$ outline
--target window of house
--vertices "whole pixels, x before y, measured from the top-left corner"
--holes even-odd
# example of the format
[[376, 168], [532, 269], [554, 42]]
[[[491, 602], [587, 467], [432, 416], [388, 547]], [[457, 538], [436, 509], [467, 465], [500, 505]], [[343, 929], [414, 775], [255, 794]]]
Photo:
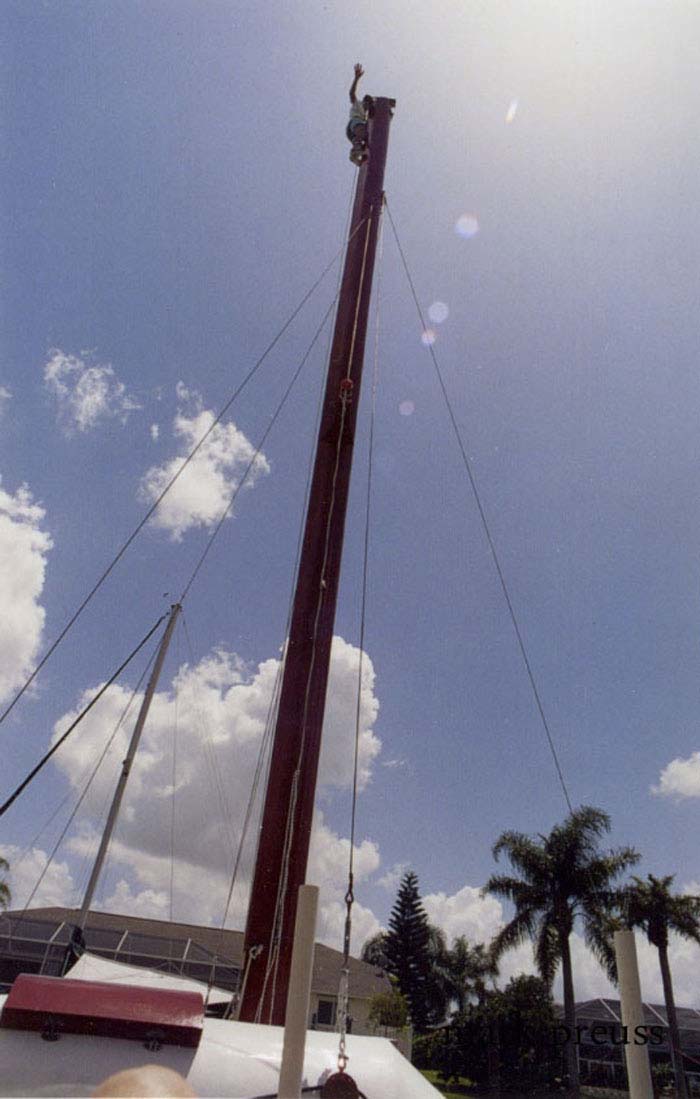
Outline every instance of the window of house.
[[317, 1011], [317, 1021], [318, 1025], [326, 1025], [330, 1026], [335, 1025], [336, 1015], [336, 1008], [337, 1004], [335, 999], [319, 999]]

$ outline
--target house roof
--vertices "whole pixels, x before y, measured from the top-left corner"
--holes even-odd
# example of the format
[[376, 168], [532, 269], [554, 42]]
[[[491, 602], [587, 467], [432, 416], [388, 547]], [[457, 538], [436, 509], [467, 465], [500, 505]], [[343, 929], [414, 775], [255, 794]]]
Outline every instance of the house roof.
[[[186, 950], [188, 959], [193, 959], [193, 947], [203, 950], [202, 962], [216, 955], [218, 964], [242, 968], [244, 934], [239, 931], [102, 912], [93, 911], [88, 914], [86, 927], [89, 950], [108, 951], [112, 956], [121, 942], [121, 954], [150, 955], [157, 959], [183, 960]], [[46, 907], [20, 911], [8, 911], [0, 915], [0, 936], [11, 934], [48, 941], [65, 924], [75, 924], [79, 910], [59, 907]], [[312, 992], [337, 996], [342, 966], [342, 953], [317, 942], [315, 949]], [[349, 960], [349, 989], [351, 999], [365, 999], [389, 988], [388, 978], [381, 971], [352, 956]], [[65, 929], [54, 941], [67, 940], [69, 932]]]
[[[577, 1020], [589, 1020], [609, 1024], [613, 1022], [621, 1022], [620, 1000], [600, 997], [576, 1003], [576, 1014]], [[676, 1007], [679, 1027], [684, 1030], [692, 1031], [700, 1034], [700, 1010], [687, 1007]], [[667, 1014], [664, 1005], [644, 1002], [643, 1007], [645, 1025], [655, 1025], [668, 1026]], [[563, 1008], [557, 1004], [558, 1013], [563, 1016]]]

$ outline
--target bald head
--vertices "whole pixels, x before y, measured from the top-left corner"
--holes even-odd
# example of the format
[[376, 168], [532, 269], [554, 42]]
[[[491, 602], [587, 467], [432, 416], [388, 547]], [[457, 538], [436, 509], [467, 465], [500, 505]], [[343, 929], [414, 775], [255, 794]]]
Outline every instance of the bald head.
[[93, 1094], [94, 1097], [122, 1097], [122, 1099], [134, 1099], [141, 1097], [152, 1099], [179, 1099], [179, 1097], [194, 1097], [195, 1093], [180, 1074], [164, 1066], [150, 1064], [121, 1071], [110, 1076], [102, 1082]]

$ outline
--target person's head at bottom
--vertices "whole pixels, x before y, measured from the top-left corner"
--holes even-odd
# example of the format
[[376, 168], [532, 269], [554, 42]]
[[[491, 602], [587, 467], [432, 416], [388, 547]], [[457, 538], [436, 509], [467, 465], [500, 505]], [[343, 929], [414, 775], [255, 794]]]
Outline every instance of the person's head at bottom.
[[134, 1099], [141, 1097], [152, 1099], [180, 1099], [180, 1097], [194, 1097], [195, 1093], [184, 1078], [177, 1072], [164, 1066], [150, 1064], [128, 1069], [115, 1073], [104, 1080], [93, 1094], [96, 1099], [103, 1097], [122, 1097], [122, 1099]]

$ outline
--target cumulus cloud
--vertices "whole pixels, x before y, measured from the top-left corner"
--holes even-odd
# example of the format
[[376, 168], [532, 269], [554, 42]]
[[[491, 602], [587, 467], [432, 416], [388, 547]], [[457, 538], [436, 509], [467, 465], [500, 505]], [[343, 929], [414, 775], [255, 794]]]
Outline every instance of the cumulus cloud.
[[150, 427], [150, 434], [151, 438], [154, 442], [158, 440], [160, 431], [158, 423], [152, 423]]
[[134, 890], [125, 879], [120, 879], [111, 895], [104, 900], [104, 910], [111, 912], [119, 912], [144, 918], [168, 920], [170, 915], [169, 908], [169, 892], [164, 889], [159, 891], [151, 889]]
[[396, 892], [405, 873], [410, 869], [409, 864], [405, 862], [397, 863], [382, 876], [376, 883], [379, 886], [386, 889], [392, 893]]
[[11, 399], [12, 395], [11, 391], [4, 386], [0, 386], [0, 416], [4, 413], [7, 402]]
[[700, 751], [692, 753], [687, 759], [675, 758], [661, 772], [658, 785], [650, 787], [652, 794], [682, 798], [700, 797]]
[[[346, 909], [343, 899], [347, 888], [350, 841], [333, 832], [326, 823], [322, 813], [316, 811], [309, 856], [308, 880], [319, 886], [320, 893], [316, 940], [338, 949], [342, 949]], [[355, 900], [352, 910], [351, 951], [358, 954], [367, 939], [379, 930], [380, 924], [373, 912]], [[355, 889], [372, 874], [376, 871], [380, 863], [378, 844], [366, 839], [354, 848], [353, 864]]]
[[[217, 924], [222, 917], [252, 780], [280, 665], [272, 658], [252, 669], [234, 654], [217, 649], [193, 666], [183, 664], [168, 687], [156, 692], [126, 792], [117, 833], [111, 848], [109, 869], [98, 900], [101, 907], [163, 918], [170, 913], [171, 838], [174, 834], [173, 890], [175, 919]], [[82, 829], [69, 843], [70, 852], [84, 858], [93, 848], [103, 809], [112, 792], [140, 699], [136, 696], [129, 720], [114, 733], [131, 691], [123, 684], [112, 685], [55, 758], [56, 764], [76, 790], [82, 785], [80, 774], [85, 759], [95, 759], [115, 733], [112, 746], [86, 800]], [[337, 636], [333, 643], [319, 782], [327, 789], [351, 786], [354, 737], [354, 704], [349, 714], [343, 700], [355, 694], [360, 652]], [[316, 813], [308, 878], [321, 886], [318, 938], [338, 947], [339, 915], [347, 882], [349, 840], [333, 831], [320, 813]], [[369, 781], [380, 743], [372, 727], [378, 713], [371, 660], [365, 655], [361, 695], [360, 786]], [[256, 837], [250, 835], [230, 907], [228, 926], [244, 926]], [[380, 858], [376, 844], [365, 838], [354, 849], [355, 881], [362, 882], [378, 869]], [[358, 948], [379, 925], [372, 912], [357, 905], [353, 941]], [[96, 691], [97, 687], [81, 693], [74, 712], [65, 714], [55, 726], [54, 741]], [[176, 766], [173, 772], [173, 744], [177, 740]]]
[[427, 895], [423, 899], [425, 909], [431, 922], [436, 924], [444, 930], [450, 943], [456, 936], [465, 935], [470, 941], [487, 942], [491, 939], [503, 922], [503, 912], [501, 903], [494, 897], [481, 895], [480, 889], [467, 885], [454, 894], [436, 893]]
[[[219, 521], [255, 454], [255, 448], [246, 437], [233, 423], [213, 425], [216, 418], [214, 412], [202, 408], [201, 397], [179, 382], [175, 390], [179, 400], [192, 406], [190, 416], [181, 407], [174, 420], [173, 433], [179, 445], [178, 455], [160, 466], [151, 467], [143, 477], [139, 489], [139, 498], [146, 503], [153, 503], [179, 471], [185, 459], [210, 429], [210, 434], [164, 498], [152, 520], [155, 525], [169, 532], [173, 540], [179, 541], [186, 531], [194, 527], [211, 527]], [[264, 455], [258, 454], [246, 479], [246, 487], [251, 488], [260, 475], [269, 473], [270, 467]]]
[[[6, 880], [11, 892], [11, 908], [22, 909], [31, 900], [31, 907], [48, 906], [69, 906], [76, 902], [75, 886], [68, 863], [60, 860], [53, 860], [47, 871], [46, 866], [48, 856], [46, 851], [36, 847], [31, 848], [25, 854], [18, 846], [2, 844], [0, 848], [0, 855], [10, 864], [10, 870]], [[41, 882], [34, 892], [40, 878]]]
[[[435, 893], [422, 898], [430, 921], [444, 930], [449, 943], [458, 935], [465, 935], [470, 942], [489, 943], [507, 920], [502, 904], [496, 897], [482, 896], [479, 889], [466, 885], [453, 894]], [[570, 939], [575, 994], [578, 1001], [599, 997], [619, 998], [619, 992], [609, 981], [602, 967], [587, 947], [581, 934], [575, 930]], [[698, 1006], [700, 1002], [697, 977], [700, 964], [700, 946], [671, 934], [669, 942], [669, 955], [677, 1003], [684, 1006]], [[647, 1001], [663, 1004], [663, 991], [657, 950], [651, 945], [643, 934], [637, 933], [636, 938], [642, 996]], [[514, 975], [537, 973], [531, 944], [527, 941], [504, 954], [500, 963], [499, 987], [503, 988]], [[562, 972], [560, 966], [553, 985], [553, 994], [556, 1001], [563, 1002]]]
[[125, 385], [118, 380], [110, 363], [90, 365], [78, 356], [66, 354], [59, 349], [51, 349], [49, 359], [44, 368], [44, 382], [57, 401], [59, 420], [66, 434], [88, 431], [104, 420], [115, 418], [125, 424], [131, 412], [141, 407], [135, 399], [127, 393]]
[[20, 487], [13, 496], [0, 486], [0, 604], [2, 611], [0, 618], [0, 700], [6, 699], [21, 686], [34, 664], [39, 648], [46, 613], [39, 603], [44, 584], [47, 552], [52, 548], [51, 537], [41, 527], [46, 512], [33, 499], [26, 485]]

